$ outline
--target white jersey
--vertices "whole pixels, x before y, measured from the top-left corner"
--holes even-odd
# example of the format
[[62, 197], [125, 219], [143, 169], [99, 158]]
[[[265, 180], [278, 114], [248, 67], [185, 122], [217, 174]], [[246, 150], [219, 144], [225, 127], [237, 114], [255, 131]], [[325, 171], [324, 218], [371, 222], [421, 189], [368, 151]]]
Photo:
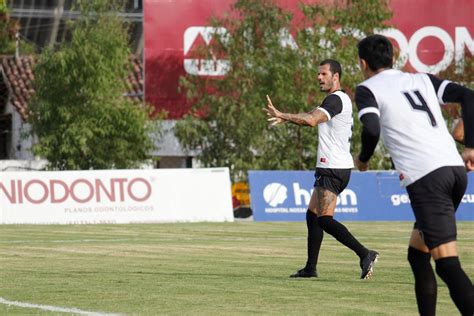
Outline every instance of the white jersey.
[[328, 121], [318, 125], [319, 135], [318, 141], [319, 141], [317, 157], [317, 168], [349, 169], [354, 167], [353, 160], [350, 150], [350, 142], [352, 134], [353, 119], [352, 114], [352, 103], [349, 97], [345, 92], [339, 90], [328, 95], [318, 109], [324, 112], [328, 117]]
[[395, 167], [400, 173], [401, 186], [406, 186], [414, 182], [432, 171], [444, 166], [464, 166], [463, 161], [457, 150], [455, 143], [447, 128], [439, 103], [443, 103], [443, 90], [450, 81], [443, 81], [440, 87], [435, 88], [428, 74], [420, 74], [407, 73], [392, 69], [385, 70], [358, 85], [369, 89], [377, 103], [359, 106], [359, 118], [368, 113], [378, 114], [380, 119], [381, 134], [384, 144], [393, 160]]

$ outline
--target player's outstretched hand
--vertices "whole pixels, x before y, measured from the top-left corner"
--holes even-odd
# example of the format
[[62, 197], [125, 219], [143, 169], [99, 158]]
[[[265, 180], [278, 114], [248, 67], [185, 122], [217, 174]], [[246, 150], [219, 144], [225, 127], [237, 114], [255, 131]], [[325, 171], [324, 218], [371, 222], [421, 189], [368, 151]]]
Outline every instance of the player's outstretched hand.
[[267, 94], [267, 99], [268, 103], [266, 108], [262, 109], [267, 113], [268, 119], [266, 120], [270, 122], [270, 127], [286, 122], [281, 116], [282, 113], [274, 107], [271, 100], [269, 96]]
[[462, 157], [465, 163], [466, 170], [469, 171], [474, 171], [474, 148], [465, 147], [463, 152]]
[[359, 171], [367, 171], [369, 166], [368, 161], [367, 162], [363, 162], [359, 160], [359, 156], [358, 155], [354, 157], [354, 162]]

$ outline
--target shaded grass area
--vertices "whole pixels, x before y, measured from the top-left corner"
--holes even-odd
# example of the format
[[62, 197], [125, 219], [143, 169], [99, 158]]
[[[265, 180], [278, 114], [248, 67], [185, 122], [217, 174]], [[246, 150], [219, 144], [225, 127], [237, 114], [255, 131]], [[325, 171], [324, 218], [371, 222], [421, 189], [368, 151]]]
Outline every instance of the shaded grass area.
[[[363, 244], [380, 252], [381, 257], [376, 267], [374, 280], [359, 280], [360, 269], [357, 256], [326, 234], [323, 243], [318, 266], [319, 279], [289, 279], [289, 275], [303, 266], [306, 259], [306, 228], [304, 223], [270, 223], [237, 222], [233, 223], [190, 223], [168, 224], [113, 225], [40, 226], [30, 225], [0, 225], [0, 297], [8, 300], [102, 312], [139, 315], [224, 315], [261, 314], [292, 315], [417, 315], [411, 271], [406, 260], [407, 244], [412, 222], [346, 222], [345, 224]], [[463, 267], [470, 277], [474, 279], [474, 222], [461, 222], [458, 226], [458, 246]], [[438, 315], [458, 314], [443, 282], [439, 278]], [[0, 314], [52, 315], [57, 313], [0, 304]]]

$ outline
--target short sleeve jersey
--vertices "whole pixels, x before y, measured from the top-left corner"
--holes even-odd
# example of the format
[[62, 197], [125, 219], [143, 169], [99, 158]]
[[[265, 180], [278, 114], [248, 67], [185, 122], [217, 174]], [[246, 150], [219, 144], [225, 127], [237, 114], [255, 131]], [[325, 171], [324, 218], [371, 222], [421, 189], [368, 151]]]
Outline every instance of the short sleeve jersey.
[[383, 71], [363, 82], [356, 88], [356, 99], [359, 112], [359, 118], [368, 113], [376, 113], [380, 119], [381, 134], [384, 144], [393, 160], [395, 167], [400, 173], [401, 185], [406, 186], [414, 182], [434, 170], [444, 166], [464, 166], [463, 162], [458, 152], [454, 141], [448, 130], [439, 104], [444, 103], [442, 99], [444, 89], [450, 81], [444, 81], [434, 84], [430, 75], [420, 73], [414, 74], [391, 69]]
[[353, 119], [352, 114], [352, 103], [349, 97], [345, 92], [339, 90], [329, 94], [318, 108], [326, 114], [328, 121], [318, 125], [319, 137], [318, 135], [319, 146], [318, 144], [317, 165], [318, 168], [349, 169], [354, 166], [352, 157], [350, 153], [350, 141], [352, 134]]

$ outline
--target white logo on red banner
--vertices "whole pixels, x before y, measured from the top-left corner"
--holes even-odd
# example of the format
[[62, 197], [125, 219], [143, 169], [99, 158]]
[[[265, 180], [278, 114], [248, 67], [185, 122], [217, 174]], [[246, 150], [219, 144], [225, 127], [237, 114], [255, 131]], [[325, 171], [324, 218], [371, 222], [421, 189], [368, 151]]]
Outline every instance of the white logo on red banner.
[[228, 60], [218, 59], [214, 54], [212, 59], [188, 58], [185, 57], [194, 49], [198, 49], [200, 44], [209, 45], [215, 36], [219, 36], [221, 40], [225, 42], [227, 39], [228, 34], [226, 28], [202, 27], [194, 26], [186, 29], [184, 33], [184, 67], [187, 73], [194, 75], [207, 76], [222, 76], [226, 74], [230, 67], [230, 63]]

